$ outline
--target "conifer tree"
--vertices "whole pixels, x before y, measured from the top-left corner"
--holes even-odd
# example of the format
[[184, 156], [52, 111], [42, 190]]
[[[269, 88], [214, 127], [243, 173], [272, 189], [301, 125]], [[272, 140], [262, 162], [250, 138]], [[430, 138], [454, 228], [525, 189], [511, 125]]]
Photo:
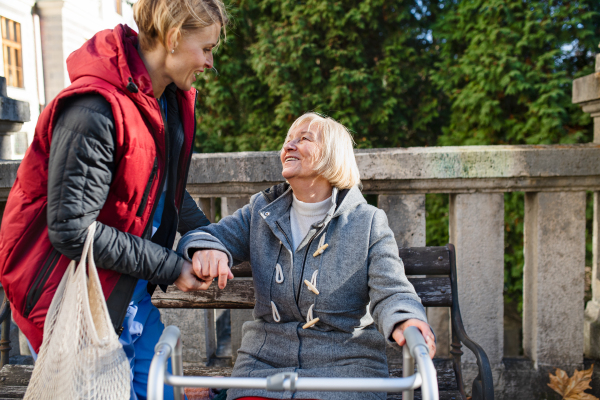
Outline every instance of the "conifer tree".
[[[579, 106], [571, 104], [571, 87], [574, 78], [592, 73], [594, 69], [594, 57], [600, 41], [600, 2], [593, 0], [454, 0], [446, 4], [446, 13], [439, 18], [433, 30], [441, 43], [441, 60], [432, 76], [433, 81], [451, 98], [450, 120], [437, 142], [442, 145], [547, 144], [589, 142], [592, 137], [592, 125], [588, 114], [583, 113]], [[521, 306], [522, 302], [524, 198], [523, 193], [506, 193], [505, 198], [505, 291], [507, 299]], [[435, 207], [427, 226], [433, 226], [444, 218], [447, 208], [441, 205], [439, 196], [428, 207]]]
[[271, 150], [280, 148], [288, 128], [295, 118], [308, 111], [315, 111], [334, 117], [352, 130], [358, 147], [389, 147], [423, 145], [434, 145], [441, 129], [444, 111], [448, 109], [440, 92], [434, 88], [429, 78], [438, 52], [429, 32], [438, 8], [428, 9], [429, 1], [347, 0], [343, 1], [237, 0], [230, 5], [234, 25], [229, 29], [228, 40], [220, 48], [216, 57], [217, 78], [207, 72], [206, 79], [198, 81], [199, 99], [198, 150], [205, 151]]
[[445, 127], [438, 143], [442, 145], [575, 143], [590, 141], [591, 127], [589, 116], [571, 103], [571, 87], [573, 78], [593, 72], [593, 58], [600, 40], [600, 2], [592, 0], [456, 0], [447, 4], [447, 11], [439, 21], [434, 31], [444, 44], [441, 48], [441, 60], [432, 76], [435, 82], [450, 97], [452, 104], [450, 123]]

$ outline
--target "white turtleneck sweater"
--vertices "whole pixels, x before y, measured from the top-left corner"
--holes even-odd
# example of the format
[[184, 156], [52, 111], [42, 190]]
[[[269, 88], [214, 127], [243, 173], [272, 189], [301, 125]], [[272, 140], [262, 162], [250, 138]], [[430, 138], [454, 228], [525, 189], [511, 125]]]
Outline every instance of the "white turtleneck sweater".
[[293, 248], [295, 250], [306, 236], [312, 224], [323, 220], [331, 206], [331, 196], [323, 201], [315, 203], [306, 203], [299, 200], [293, 194], [293, 200], [290, 212], [290, 219], [292, 234]]

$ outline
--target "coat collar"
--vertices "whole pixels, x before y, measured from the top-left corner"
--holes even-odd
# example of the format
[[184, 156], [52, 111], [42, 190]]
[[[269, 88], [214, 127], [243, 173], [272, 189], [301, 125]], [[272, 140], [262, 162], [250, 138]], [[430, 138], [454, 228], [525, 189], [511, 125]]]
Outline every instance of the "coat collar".
[[[291, 187], [287, 182], [274, 186], [262, 192], [268, 204], [259, 211], [260, 215], [271, 229], [274, 234], [285, 246], [289, 250], [293, 253], [294, 251], [291, 238], [290, 209], [293, 200]], [[332, 194], [332, 202], [331, 207], [323, 220], [312, 225], [307, 235], [299, 245], [296, 251], [301, 249], [308, 244], [310, 240], [322, 233], [332, 219], [344, 213], [351, 211], [359, 205], [366, 202], [358, 186], [348, 189], [340, 190], [334, 188]]]

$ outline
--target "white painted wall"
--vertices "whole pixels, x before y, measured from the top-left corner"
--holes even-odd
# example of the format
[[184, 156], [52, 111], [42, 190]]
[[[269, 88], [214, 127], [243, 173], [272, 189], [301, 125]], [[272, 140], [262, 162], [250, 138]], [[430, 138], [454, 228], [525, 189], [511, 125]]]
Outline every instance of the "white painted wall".
[[[122, 3], [123, 16], [116, 13], [115, 0], [0, 0], [0, 15], [20, 23], [23, 49], [24, 88], [8, 87], [8, 96], [20, 100], [29, 101], [31, 109], [31, 121], [24, 124], [21, 132], [26, 133], [28, 145], [32, 142], [35, 126], [41, 109], [63, 89], [70, 84], [66, 64], [67, 57], [100, 30], [113, 28], [120, 23], [124, 23], [135, 28], [131, 4], [135, 1], [127, 0]], [[3, 62], [0, 52], [0, 76], [4, 75]], [[22, 158], [23, 154], [16, 154], [14, 158]], [[36, 30], [36, 23], [39, 23], [39, 31]], [[36, 48], [36, 34], [38, 38]]]
[[123, 1], [123, 16], [116, 13], [114, 0], [38, 0], [37, 5], [41, 19], [42, 31], [42, 44], [44, 63], [44, 73], [46, 84], [45, 94], [47, 102], [51, 101], [62, 89], [70, 84], [66, 64], [66, 60], [71, 53], [79, 48], [87, 40], [100, 30], [113, 28], [120, 23], [125, 23], [133, 27], [133, 13], [129, 2]]
[[[7, 92], [8, 96], [15, 99], [29, 102], [30, 106], [31, 121], [24, 124], [21, 131], [26, 133], [27, 140], [27, 144], [31, 143], [36, 122], [39, 115], [40, 107], [38, 92], [38, 80], [36, 64], [36, 51], [34, 29], [34, 24], [32, 14], [32, 8], [35, 4], [35, 0], [13, 0], [9, 1], [0, 1], [0, 15], [7, 18], [15, 21], [21, 24], [21, 34], [24, 88], [8, 87]], [[12, 140], [18, 139], [25, 140], [24, 135], [12, 135]], [[4, 75], [3, 63], [0, 69], [0, 75]], [[22, 153], [20, 156], [15, 158], [22, 158]]]

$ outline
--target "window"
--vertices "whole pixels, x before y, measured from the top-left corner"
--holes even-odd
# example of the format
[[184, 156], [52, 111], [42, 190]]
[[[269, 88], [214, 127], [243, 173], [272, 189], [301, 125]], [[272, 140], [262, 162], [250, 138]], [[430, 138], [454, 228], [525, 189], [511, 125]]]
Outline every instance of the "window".
[[122, 0], [115, 0], [115, 2], [116, 12], [120, 15], [122, 15]]
[[20, 24], [4, 17], [0, 17], [0, 22], [2, 34], [2, 42], [4, 66], [4, 73], [8, 86], [20, 87], [24, 87], [23, 80], [21, 33]]

